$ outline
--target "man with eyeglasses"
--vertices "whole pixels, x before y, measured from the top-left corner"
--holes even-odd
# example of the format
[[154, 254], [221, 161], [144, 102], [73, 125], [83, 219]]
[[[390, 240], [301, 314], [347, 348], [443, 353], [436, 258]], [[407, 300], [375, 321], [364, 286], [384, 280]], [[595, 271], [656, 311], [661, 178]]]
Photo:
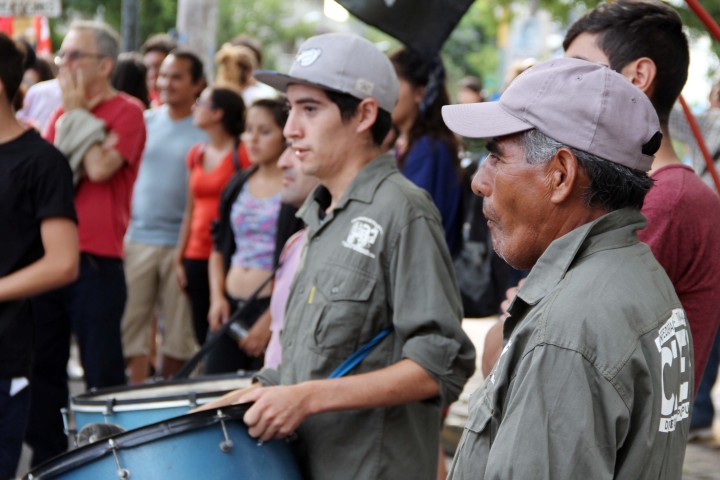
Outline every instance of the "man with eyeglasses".
[[75, 172], [75, 205], [79, 222], [80, 272], [78, 280], [67, 287], [35, 297], [34, 305], [37, 333], [32, 381], [35, 388], [26, 440], [33, 449], [33, 465], [65, 451], [67, 444], [59, 411], [65, 404], [68, 396], [66, 368], [71, 328], [77, 336], [88, 389], [125, 384], [125, 369], [120, 336], [120, 323], [125, 304], [126, 288], [123, 266], [123, 240], [130, 213], [130, 198], [145, 142], [145, 129], [140, 102], [111, 88], [110, 79], [119, 50], [118, 34], [101, 22], [73, 22], [57, 56], [62, 103], [49, 120], [44, 136], [56, 145], [72, 163], [77, 162]]

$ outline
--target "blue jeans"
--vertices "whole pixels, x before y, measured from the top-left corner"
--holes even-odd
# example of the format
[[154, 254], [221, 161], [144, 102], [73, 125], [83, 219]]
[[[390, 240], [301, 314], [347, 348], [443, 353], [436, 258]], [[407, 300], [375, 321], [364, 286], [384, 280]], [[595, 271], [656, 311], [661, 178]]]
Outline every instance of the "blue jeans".
[[0, 383], [0, 478], [11, 478], [15, 477], [22, 448], [22, 444], [28, 418], [30, 406], [30, 388], [26, 387], [15, 395], [10, 397], [11, 379], [1, 378]]
[[64, 433], [60, 409], [67, 405], [68, 397], [67, 374], [66, 369], [69, 353], [71, 328], [77, 336], [88, 388], [99, 388], [125, 384], [124, 363], [120, 333], [120, 325], [126, 298], [126, 287], [122, 259], [102, 257], [83, 253], [81, 257], [79, 278], [71, 285], [34, 297], [33, 302], [36, 331], [32, 377], [33, 398], [26, 438], [27, 443], [33, 448], [33, 467], [67, 450], [67, 439]]
[[711, 391], [718, 375], [718, 366], [720, 362], [720, 328], [716, 335], [699, 387], [693, 406], [691, 422], [691, 429], [707, 427], [712, 425], [714, 414], [714, 409], [711, 395]]

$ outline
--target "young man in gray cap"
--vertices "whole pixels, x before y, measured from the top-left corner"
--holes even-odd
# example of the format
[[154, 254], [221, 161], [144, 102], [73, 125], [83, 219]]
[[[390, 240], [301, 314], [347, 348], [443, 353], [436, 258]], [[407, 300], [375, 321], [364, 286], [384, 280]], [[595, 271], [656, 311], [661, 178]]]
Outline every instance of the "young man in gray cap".
[[492, 232], [495, 250], [515, 268], [532, 269], [509, 309], [511, 315], [504, 325], [505, 348], [486, 382], [472, 396], [469, 419], [450, 472], [451, 479], [502, 478], [567, 479], [590, 478], [647, 479], [680, 479], [688, 430], [693, 380], [691, 338], [684, 312], [668, 277], [645, 244], [639, 242], [635, 232], [647, 224], [639, 209], [652, 182], [646, 174], [662, 139], [657, 115], [644, 93], [607, 67], [568, 57], [539, 64], [517, 78], [498, 102], [443, 107], [444, 120], [453, 131], [467, 137], [490, 138], [489, 154], [473, 181], [473, 190], [483, 197], [483, 211]]
[[[300, 457], [306, 474], [312, 479], [435, 479], [441, 409], [455, 400], [474, 369], [475, 349], [461, 328], [461, 303], [439, 216], [429, 196], [404, 178], [391, 158], [380, 157], [380, 145], [390, 129], [390, 114], [397, 100], [398, 82], [390, 61], [371, 43], [355, 35], [329, 34], [310, 38], [301, 47], [288, 75], [258, 71], [257, 79], [286, 92], [291, 109], [284, 132], [305, 174], [316, 176], [322, 184], [298, 212], [308, 226], [306, 251], [290, 292], [282, 337], [282, 358], [279, 370], [262, 370], [257, 377], [263, 387], [225, 397], [222, 402], [255, 402], [244, 417], [251, 435], [262, 440], [298, 434]], [[327, 379], [353, 352], [391, 330], [349, 374], [341, 378]]]

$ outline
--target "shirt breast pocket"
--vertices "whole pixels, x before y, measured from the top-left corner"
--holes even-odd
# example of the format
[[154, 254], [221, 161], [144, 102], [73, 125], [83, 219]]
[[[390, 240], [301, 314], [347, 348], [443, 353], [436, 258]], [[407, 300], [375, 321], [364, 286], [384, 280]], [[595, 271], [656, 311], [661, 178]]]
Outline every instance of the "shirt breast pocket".
[[[488, 404], [487, 396], [474, 394], [471, 398], [469, 412], [469, 417], [457, 449], [451, 470], [453, 478], [466, 479], [483, 478], [487, 465], [487, 461], [494, 436], [496, 428], [492, 410]], [[483, 394], [484, 392], [476, 392]]]
[[364, 272], [334, 265], [332, 269], [320, 271], [316, 279], [316, 290], [317, 300], [324, 302], [324, 306], [320, 310], [313, 327], [313, 341], [311, 347], [319, 353], [329, 357], [345, 358], [354, 352], [360, 346], [363, 335], [363, 330], [370, 308], [370, 298], [375, 287], [376, 281], [372, 276]]

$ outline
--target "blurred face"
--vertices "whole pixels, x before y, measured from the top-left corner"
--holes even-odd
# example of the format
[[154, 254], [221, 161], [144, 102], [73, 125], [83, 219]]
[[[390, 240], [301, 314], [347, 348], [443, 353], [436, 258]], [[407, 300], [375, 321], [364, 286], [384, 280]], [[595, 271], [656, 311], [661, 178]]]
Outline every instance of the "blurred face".
[[247, 113], [245, 125], [245, 130], [242, 135], [242, 140], [245, 145], [249, 159], [253, 164], [262, 165], [276, 162], [285, 149], [285, 140], [281, 126], [277, 124], [271, 112], [267, 108], [255, 106], [250, 108]]
[[392, 112], [392, 122], [399, 127], [401, 131], [405, 132], [409, 131], [418, 115], [420, 102], [421, 102], [424, 89], [420, 87], [414, 87], [411, 83], [399, 77], [399, 82], [400, 86], [398, 94], [398, 101]]
[[467, 88], [461, 88], [458, 92], [458, 102], [462, 104], [479, 103], [483, 101], [483, 99], [481, 95], [475, 91], [471, 89]]
[[82, 76], [86, 86], [90, 88], [95, 86], [99, 82], [107, 82], [111, 71], [108, 67], [107, 63], [109, 59], [101, 56], [97, 47], [95, 36], [91, 31], [83, 30], [70, 30], [62, 42], [61, 48], [56, 58], [56, 64], [58, 65], [60, 74], [65, 74], [69, 73], [77, 77], [79, 72]]
[[284, 133], [301, 165], [302, 172], [307, 175], [313, 175], [322, 180], [335, 178], [343, 174], [348, 146], [352, 144], [352, 139], [356, 134], [351, 120], [343, 124], [339, 108], [336, 104], [332, 103], [322, 89], [305, 85], [293, 84], [288, 87], [287, 96], [290, 107], [290, 114], [284, 129]]
[[300, 161], [294, 154], [292, 148], [287, 148], [282, 154], [278, 161], [278, 165], [282, 170], [283, 174], [281, 196], [281, 201], [299, 208], [313, 189], [319, 184], [318, 179], [312, 176], [306, 175], [302, 172]]
[[189, 60], [168, 55], [162, 63], [157, 83], [161, 102], [167, 104], [172, 107], [178, 107], [191, 106], [195, 101], [202, 88], [202, 81], [194, 82], [191, 73], [191, 64]]
[[483, 213], [491, 230], [494, 250], [508, 263], [517, 269], [527, 269], [532, 267], [548, 245], [542, 239], [543, 226], [548, 222], [548, 214], [551, 210], [547, 197], [548, 189], [545, 172], [546, 165], [532, 165], [527, 163], [524, 149], [518, 134], [494, 139], [488, 146], [489, 153], [473, 179], [472, 186], [474, 193], [483, 197]]
[[197, 100], [193, 107], [193, 124], [199, 128], [204, 129], [222, 120], [222, 112], [214, 108], [211, 98], [211, 88], [205, 89]]
[[39, 73], [35, 69], [31, 68], [25, 71], [23, 76], [22, 83], [26, 88], [28, 88], [33, 85], [39, 82]]
[[157, 51], [148, 51], [143, 57], [143, 62], [147, 69], [146, 79], [147, 81], [147, 87], [149, 92], [156, 91], [157, 89], [157, 82], [161, 65], [166, 56], [163, 52]]

